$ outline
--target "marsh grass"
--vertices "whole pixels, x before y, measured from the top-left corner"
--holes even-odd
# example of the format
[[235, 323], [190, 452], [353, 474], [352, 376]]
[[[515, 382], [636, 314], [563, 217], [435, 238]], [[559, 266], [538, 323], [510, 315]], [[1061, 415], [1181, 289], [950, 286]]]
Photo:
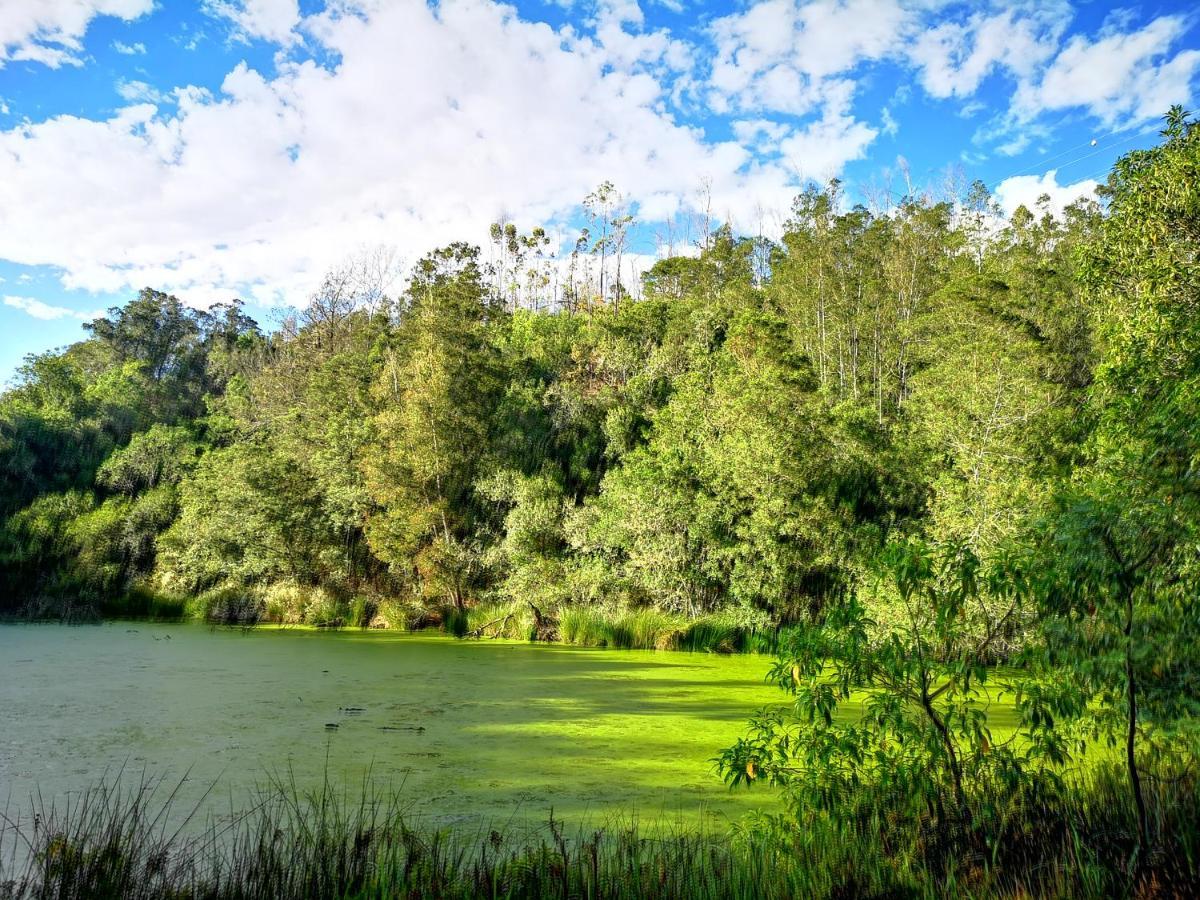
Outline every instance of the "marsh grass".
[[[411, 631], [437, 630], [453, 636], [531, 641], [540, 639], [533, 608], [523, 600], [481, 603], [465, 608], [451, 605], [429, 608], [410, 607], [378, 597], [356, 595], [342, 598], [324, 588], [281, 582], [259, 589], [222, 585], [188, 599], [142, 586], [106, 603], [100, 611], [103, 617], [155, 621], [200, 620], [214, 625], [249, 626], [265, 624], [330, 628], [347, 626], [395, 628]], [[667, 650], [726, 653], [774, 653], [778, 645], [778, 631], [763, 621], [745, 622], [727, 613], [689, 617], [648, 608], [634, 610], [601, 606], [565, 605], [545, 611], [557, 625], [557, 640], [571, 645], [612, 649]]]
[[559, 618], [559, 637], [563, 642], [575, 645], [616, 649], [671, 650], [735, 653], [743, 652], [772, 653], [776, 648], [778, 639], [771, 628], [741, 624], [729, 618], [717, 615], [693, 618], [647, 609], [632, 611], [616, 611], [601, 607], [570, 606], [562, 609]]
[[305, 794], [287, 780], [270, 783], [250, 809], [199, 825], [195, 806], [180, 815], [178, 791], [144, 779], [126, 790], [117, 782], [98, 785], [60, 806], [37, 801], [20, 815], [7, 810], [0, 820], [0, 894], [6, 900], [169, 897], [177, 900], [241, 898], [364, 898], [419, 897], [570, 898], [999, 897], [1191, 897], [1200, 892], [1197, 781], [1190, 771], [1152, 782], [1156, 849], [1136, 871], [1130, 866], [1135, 826], [1118, 768], [1099, 767], [1075, 783], [1063, 802], [1015, 806], [970, 833], [932, 841], [925, 822], [890, 821], [864, 797], [847, 816], [762, 817], [722, 834], [678, 828], [643, 830], [631, 822], [569, 832], [555, 819], [534, 830], [423, 826], [398, 794], [339, 789], [329, 784]]
[[484, 603], [470, 608], [467, 612], [467, 627], [465, 633], [471, 637], [518, 640], [533, 640], [536, 633], [536, 624], [532, 610], [527, 603], [520, 601], [511, 601], [499, 603]]

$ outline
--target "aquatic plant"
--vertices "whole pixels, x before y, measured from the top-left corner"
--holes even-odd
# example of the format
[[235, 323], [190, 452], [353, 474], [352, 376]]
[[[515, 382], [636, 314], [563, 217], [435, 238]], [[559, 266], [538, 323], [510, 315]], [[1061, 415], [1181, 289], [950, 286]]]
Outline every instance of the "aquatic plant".
[[649, 609], [631, 611], [613, 610], [603, 607], [568, 606], [561, 609], [559, 615], [559, 637], [563, 642], [576, 645], [620, 649], [646, 649], [733, 653], [738, 652], [773, 653], [777, 643], [775, 630], [761, 625], [737, 622], [728, 615], [715, 614], [693, 618]]

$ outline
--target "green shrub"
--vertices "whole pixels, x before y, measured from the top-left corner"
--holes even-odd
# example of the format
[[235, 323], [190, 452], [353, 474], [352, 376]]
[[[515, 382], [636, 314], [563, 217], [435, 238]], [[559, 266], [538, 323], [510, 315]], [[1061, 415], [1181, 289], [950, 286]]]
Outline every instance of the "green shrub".
[[529, 604], [523, 601], [511, 601], [507, 602], [481, 604], [467, 610], [467, 629], [465, 633], [475, 637], [488, 638], [501, 638], [517, 640], [531, 640], [535, 626], [535, 620]]
[[317, 586], [307, 590], [306, 601], [304, 608], [303, 617], [304, 623], [320, 627], [341, 625], [346, 623], [349, 612], [348, 604], [336, 596], [328, 589], [322, 586]]
[[745, 652], [774, 653], [776, 642], [774, 631], [735, 623], [725, 616], [709, 616], [693, 619], [648, 608], [635, 611], [618, 611], [598, 606], [570, 606], [561, 610], [559, 616], [559, 635], [562, 642], [576, 645], [619, 649], [674, 650], [713, 652]]
[[291, 625], [303, 623], [305, 611], [309, 598], [306, 590], [292, 580], [270, 584], [263, 592], [264, 618], [272, 623]]

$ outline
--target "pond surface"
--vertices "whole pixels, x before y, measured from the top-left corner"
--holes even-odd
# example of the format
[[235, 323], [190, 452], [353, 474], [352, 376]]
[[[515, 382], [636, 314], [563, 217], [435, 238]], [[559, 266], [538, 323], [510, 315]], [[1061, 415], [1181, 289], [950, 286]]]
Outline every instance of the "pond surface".
[[376, 787], [399, 790], [417, 815], [442, 823], [496, 824], [543, 821], [550, 815], [596, 826], [633, 816], [643, 823], [722, 824], [774, 801], [768, 791], [729, 793], [713, 772], [711, 758], [743, 732], [749, 714], [783, 696], [762, 681], [769, 664], [767, 657], [604, 650], [361, 631], [239, 630], [123, 622], [96, 626], [0, 625], [0, 803], [27, 807], [32, 794], [60, 800], [124, 769], [122, 783], [148, 775], [174, 784], [185, 776], [184, 804], [216, 785], [207, 801], [213, 814], [241, 806], [271, 777], [291, 779], [302, 789], [319, 787], [328, 778], [356, 793], [366, 777]]

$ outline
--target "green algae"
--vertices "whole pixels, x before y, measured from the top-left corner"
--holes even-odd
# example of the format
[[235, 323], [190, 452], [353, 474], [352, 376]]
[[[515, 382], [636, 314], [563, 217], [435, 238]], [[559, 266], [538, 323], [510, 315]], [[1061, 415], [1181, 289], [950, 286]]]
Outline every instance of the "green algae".
[[348, 790], [398, 791], [414, 816], [443, 824], [487, 825], [542, 822], [551, 814], [570, 823], [597, 825], [634, 819], [647, 826], [716, 826], [777, 801], [769, 791], [730, 793], [713, 773], [711, 758], [740, 734], [754, 709], [782, 700], [778, 690], [763, 682], [770, 658], [693, 653], [607, 650], [503, 641], [474, 641], [390, 632], [259, 629], [246, 631], [141, 623], [109, 623], [98, 626], [17, 625], [0, 627], [0, 702], [6, 725], [0, 744], [0, 781], [14, 802], [38, 792], [48, 799], [84, 789], [104, 777], [164, 777], [168, 783], [187, 776], [177, 805], [200, 803], [208, 814], [244, 808], [269, 778], [282, 779], [305, 791], [331, 780]]

